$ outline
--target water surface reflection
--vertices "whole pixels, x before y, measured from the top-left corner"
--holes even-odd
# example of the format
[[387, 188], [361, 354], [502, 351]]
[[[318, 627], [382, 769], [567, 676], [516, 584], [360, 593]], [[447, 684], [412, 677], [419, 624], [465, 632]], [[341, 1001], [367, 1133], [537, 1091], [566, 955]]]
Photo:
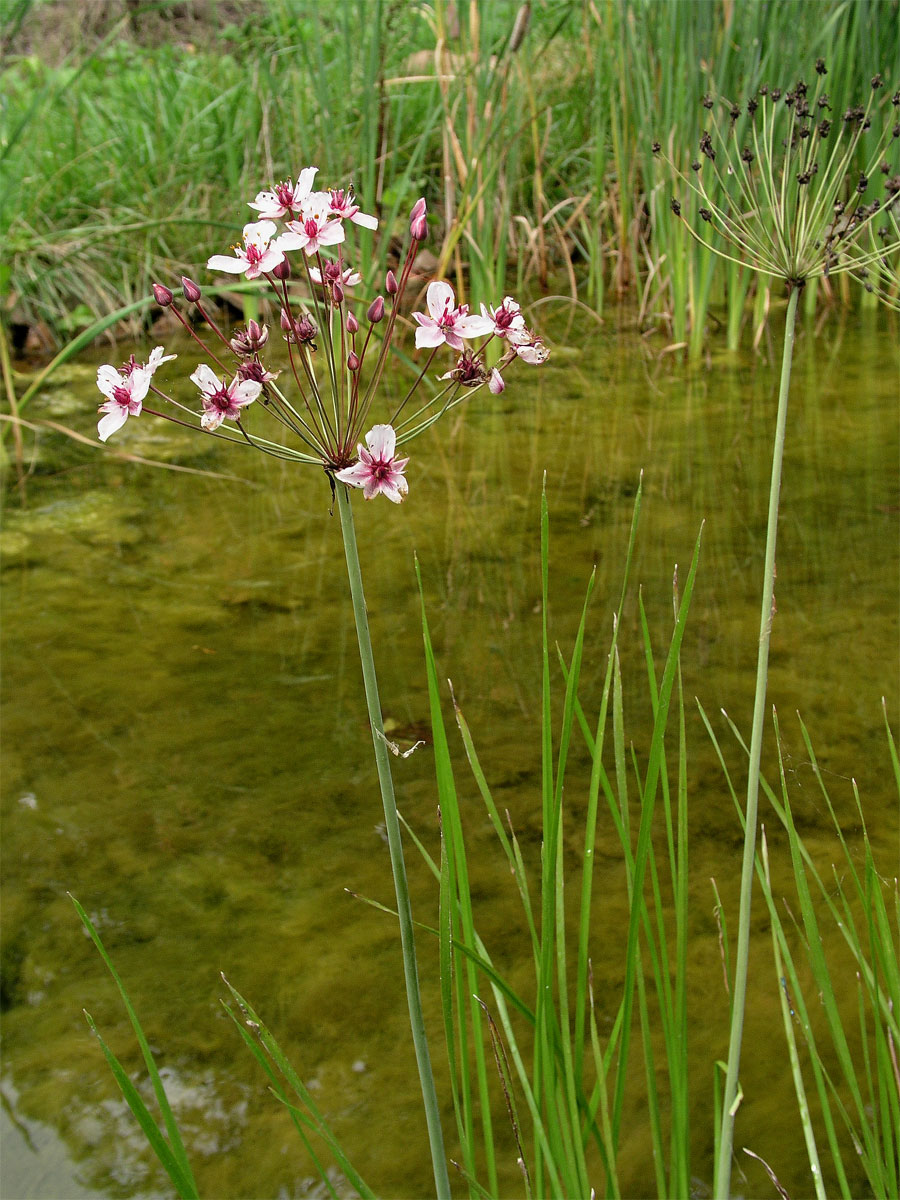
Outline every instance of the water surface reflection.
[[[146, 421], [128, 423], [118, 445], [148, 457], [242, 476], [242, 483], [106, 461], [57, 435], [42, 436], [25, 511], [8, 507], [4, 533], [4, 1065], [20, 1116], [53, 1124], [70, 1146], [84, 1184], [109, 1195], [132, 1196], [164, 1185], [122, 1117], [114, 1085], [80, 1015], [85, 1006], [133, 1070], [139, 1065], [115, 994], [65, 895], [74, 892], [97, 921], [176, 1092], [202, 1195], [224, 1197], [307, 1195], [311, 1171], [294, 1132], [219, 1008], [221, 970], [256, 1003], [331, 1116], [365, 1177], [386, 1196], [425, 1196], [430, 1175], [407, 1032], [398, 943], [389, 919], [349, 897], [345, 888], [389, 903], [391, 889], [340, 544], [324, 478]], [[599, 569], [581, 695], [589, 714], [597, 704], [637, 479], [643, 468], [645, 503], [634, 568], [659, 645], [669, 631], [673, 565], [686, 569], [701, 521], [706, 521], [700, 572], [684, 653], [685, 694], [749, 727], [775, 385], [774, 367], [749, 355], [718, 358], [696, 373], [657, 355], [634, 332], [559, 322], [554, 359], [497, 398], [480, 397], [413, 446], [408, 504], [358, 506], [357, 521], [384, 706], [392, 735], [405, 745], [419, 737], [428, 714], [412, 553], [419, 555], [440, 671], [451, 676], [501, 807], [508, 808], [528, 854], [536, 857], [539, 816], [538, 503], [545, 470], [551, 513], [552, 636], [569, 646], [592, 565]], [[880, 712], [881, 695], [897, 715], [898, 459], [896, 329], [887, 315], [865, 312], [815, 338], [811, 326], [799, 338], [786, 460], [770, 696], [781, 713], [795, 804], [812, 849], [827, 862], [832, 845], [792, 711], [802, 710], [850, 833], [856, 829], [849, 775], [858, 779], [876, 849], [890, 862], [898, 835]], [[692, 859], [696, 1175], [708, 1176], [712, 1061], [724, 1053], [728, 1029], [709, 879], [734, 903], [740, 856], [739, 824], [694, 709], [689, 710]], [[768, 946], [760, 939], [738, 1138], [770, 1161], [786, 1186], [806, 1185], [795, 1136], [785, 1126], [790, 1081], [772, 1081], [768, 1047], [781, 1037]], [[483, 936], [516, 974], [516, 899], [472, 786], [465, 791]], [[621, 868], [612, 829], [598, 846], [598, 997], [611, 1013], [621, 969]], [[401, 809], [434, 850], [437, 836], [430, 748], [396, 763]], [[621, 634], [630, 734], [640, 750], [649, 729], [634, 595]], [[34, 410], [91, 432], [93, 360], [86, 360]], [[653, 1190], [644, 1118], [636, 1096], [625, 1154], [629, 1194]], [[410, 858], [414, 912], [432, 918], [436, 892], [423, 867]], [[440, 1030], [432, 947], [422, 944], [429, 1020]], [[583, 799], [575, 787], [568, 795], [574, 867]], [[749, 1190], [769, 1186], [748, 1164]], [[516, 1194], [513, 1154], [506, 1176]]]

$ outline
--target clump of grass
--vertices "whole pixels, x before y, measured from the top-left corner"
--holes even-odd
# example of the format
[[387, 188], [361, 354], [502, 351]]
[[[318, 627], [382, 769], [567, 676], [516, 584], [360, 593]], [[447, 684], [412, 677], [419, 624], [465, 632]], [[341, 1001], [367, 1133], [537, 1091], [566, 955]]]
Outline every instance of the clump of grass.
[[[697, 568], [699, 540], [676, 607], [674, 628], [662, 672], [658, 675], [642, 605], [641, 624], [653, 726], [646, 763], [628, 762], [617, 643], [640, 504], [638, 489], [621, 599], [614, 623], [596, 727], [591, 726], [578, 698], [592, 579], [569, 661], [560, 658], [563, 687], [557, 712], [553, 713], [549, 624], [549, 531], [546, 499], [542, 509], [541, 865], [536, 880], [527, 869], [519, 839], [500, 814], [462, 710], [454, 703], [456, 719], [474, 779], [522, 903], [521, 948], [504, 943], [502, 959], [531, 963], [533, 978], [527, 992], [506, 975], [479, 934], [469, 880], [463, 821], [442, 712], [436, 665], [423, 605], [423, 624], [441, 825], [441, 861], [437, 864], [418, 843], [439, 885], [441, 993], [463, 1175], [472, 1195], [497, 1195], [498, 1162], [514, 1154], [521, 1187], [526, 1195], [621, 1195], [618, 1158], [624, 1133], [624, 1105], [635, 1086], [630, 1040], [636, 1015], [645, 1067], [644, 1085], [658, 1195], [687, 1195], [690, 1185], [686, 1039], [687, 823], [686, 754], [679, 656]], [[592, 986], [591, 955], [599, 949], [602, 906], [593, 895], [594, 859], [602, 796], [621, 844], [630, 916], [621, 939], [623, 983], [609, 1037], [601, 1038]], [[569, 780], [574, 741], [582, 739], [590, 760], [581, 877], [570, 878], [563, 846], [569, 834], [575, 784]], [[503, 1101], [493, 1118], [484, 1065], [484, 1041], [490, 1041]], [[671, 767], [665, 748], [670, 713], [677, 714], [677, 766]], [[603, 764], [610, 719], [614, 773]], [[664, 919], [672, 903], [675, 919], [674, 942]], [[663, 829], [665, 851], [660, 855], [652, 837]], [[654, 1046], [662, 1031], [662, 1063]], [[603, 1166], [599, 1178], [592, 1164], [598, 1155]], [[639, 803], [638, 828], [630, 823]]]
[[[757, 880], [769, 914], [774, 967], [773, 986], [778, 986], [781, 1014], [812, 1185], [819, 1200], [835, 1190], [847, 1200], [860, 1193], [860, 1172], [871, 1194], [886, 1200], [900, 1190], [900, 953], [900, 914], [896, 877], [886, 876], [875, 859], [856, 782], [849, 780], [861, 834], [849, 839], [837, 812], [805, 725], [800, 721], [802, 740], [819, 794], [833, 826], [839, 858], [827, 871], [817, 865], [797, 829], [791, 803], [778, 720], [774, 714], [774, 732], [778, 749], [779, 778], [775, 788], [763, 777], [761, 785], [774, 814], [776, 833], [763, 831], [755, 861]], [[795, 888], [793, 897], [780, 897], [771, 881], [769, 841], [787, 842]], [[700, 711], [717, 751], [731, 795], [742, 820], [743, 812], [719, 741], [706, 714]], [[900, 761], [885, 712], [885, 728], [895, 784], [900, 795]], [[728, 726], [745, 755], [749, 748], [731, 720]], [[855, 998], [845, 982], [848, 968], [856, 974]]]
[[[545, 6], [501, 0], [452, 8], [441, 1], [429, 16], [380, 0], [351, 0], [327, 12], [310, 0], [272, 0], [242, 18], [244, 9], [226, 5], [222, 24], [191, 40], [141, 43], [129, 10], [96, 31], [96, 41], [53, 64], [17, 51], [42, 9], [23, 1], [5, 13], [4, 105], [0, 109], [0, 164], [7, 184], [0, 199], [0, 229], [7, 252], [0, 270], [3, 312], [24, 323], [42, 323], [59, 342], [137, 298], [153, 278], [177, 272], [222, 242], [221, 203], [244, 204], [264, 169], [273, 181], [293, 175], [311, 160], [336, 178], [359, 166], [363, 207], [391, 221], [423, 193], [441, 218], [442, 268], [455, 273], [458, 285], [497, 291], [514, 269], [520, 291], [526, 281], [580, 295], [600, 312], [609, 294], [638, 301], [641, 320], [665, 324], [674, 342], [700, 354], [711, 311], [724, 309], [729, 345], [740, 336], [747, 301], [766, 294], [753, 273], [736, 263], [725, 277], [713, 271], [709, 252], [669, 218], [667, 193], [656, 182], [649, 145], [653, 134], [675, 149], [691, 144], [699, 100], [706, 90], [731, 97], [785, 73], [799, 55], [834, 59], [830, 88], [837, 109], [864, 86], [861, 63], [879, 63], [887, 73], [900, 30], [897, 6], [835, 0], [817, 6], [604, 4]], [[671, 55], [704, 70], [704, 79], [670, 68]], [[174, 7], [159, 5], [161, 27], [179, 31]], [[378, 268], [382, 274], [391, 250], [386, 241]], [[758, 301], [754, 325], [765, 318]]]

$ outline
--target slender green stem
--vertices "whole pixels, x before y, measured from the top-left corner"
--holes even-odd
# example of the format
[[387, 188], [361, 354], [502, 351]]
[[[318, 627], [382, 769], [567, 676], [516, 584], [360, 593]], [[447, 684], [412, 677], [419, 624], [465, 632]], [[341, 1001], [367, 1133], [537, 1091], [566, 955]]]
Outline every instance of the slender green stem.
[[755, 697], [752, 726], [746, 808], [745, 837], [742, 867], [739, 917], [731, 1026], [719, 1148], [715, 1174], [714, 1195], [718, 1200], [725, 1200], [729, 1197], [734, 1122], [747, 987], [752, 889], [756, 841], [761, 749], [765, 712], [769, 648], [774, 609], [775, 556], [778, 512], [790, 377], [793, 354], [795, 319], [801, 287], [794, 286], [791, 291], [785, 321], [784, 343], [770, 489]]
[[426, 1036], [420, 996], [415, 951], [412, 915], [387, 743], [385, 739], [359, 559], [349, 489], [338, 483], [337, 497], [372, 736], [395, 886], [407, 995], [413, 1039], [423, 1097], [438, 1200], [450, 1200], [450, 1188], [437, 1097]]

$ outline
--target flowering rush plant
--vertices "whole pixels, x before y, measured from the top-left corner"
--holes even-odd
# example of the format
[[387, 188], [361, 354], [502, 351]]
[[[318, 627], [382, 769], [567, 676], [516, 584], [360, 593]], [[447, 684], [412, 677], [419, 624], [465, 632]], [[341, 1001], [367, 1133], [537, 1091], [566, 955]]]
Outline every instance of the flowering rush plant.
[[[158, 368], [170, 358], [157, 346], [144, 364], [131, 357], [121, 371], [107, 364], [98, 370], [98, 385], [104, 397], [98, 431], [103, 442], [132, 418], [146, 411], [213, 436], [247, 445], [280, 459], [317, 465], [326, 471], [339, 512], [364, 685], [394, 882], [408, 1006], [438, 1200], [452, 1198], [438, 1102], [427, 1042], [416, 964], [413, 921], [387, 740], [385, 736], [349, 489], [360, 488], [367, 500], [380, 494], [399, 504], [409, 491], [401, 448], [480, 387], [499, 394], [505, 388], [504, 371], [518, 361], [537, 366], [547, 358], [547, 348], [527, 326], [517, 302], [509, 297], [476, 313], [458, 302], [451, 284], [435, 279], [425, 290], [425, 312], [412, 312], [421, 366], [403, 395], [382, 396], [380, 386], [420, 243], [427, 235], [426, 202], [421, 198], [411, 209], [406, 253], [396, 272], [388, 270], [381, 293], [364, 299], [354, 297], [363, 275], [346, 253], [350, 228], [377, 229], [377, 218], [360, 211], [350, 189], [314, 190], [316, 167], [306, 167], [297, 177], [260, 192], [250, 204], [256, 215], [231, 253], [212, 256], [208, 269], [267, 281], [275, 298], [293, 386], [289, 396], [265, 355], [270, 329], [252, 319], [228, 336], [204, 307], [201, 289], [193, 280], [182, 278], [183, 295], [211, 330], [210, 345], [203, 341], [175, 304], [172, 290], [155, 283], [155, 302], [173, 311], [208, 357], [189, 377], [199, 392], [199, 411], [169, 394], [154, 381]], [[266, 411], [279, 439], [263, 435], [250, 408]], [[451, 357], [443, 370], [433, 367], [438, 353]], [[500, 348], [490, 366], [486, 356], [491, 342]], [[145, 402], [153, 396], [164, 403], [151, 409]]]
[[[416, 349], [424, 354], [419, 371], [404, 395], [386, 400], [379, 389], [418, 249], [427, 234], [426, 202], [418, 199], [410, 214], [407, 252], [397, 271], [388, 270], [381, 293], [361, 300], [354, 293], [363, 277], [348, 255], [348, 234], [353, 226], [376, 230], [378, 219], [360, 211], [350, 188], [315, 190], [316, 167], [306, 167], [297, 176], [258, 193], [250, 205], [258, 217], [244, 226], [241, 244], [208, 259], [207, 269], [269, 282], [279, 312], [280, 333], [287, 346], [292, 388], [289, 395], [263, 357], [270, 338], [269, 327], [252, 320], [228, 336], [204, 307], [201, 289], [192, 279], [182, 278], [182, 293], [209, 326], [212, 346], [201, 339], [175, 303], [173, 292], [161, 283], [153, 286], [156, 303], [173, 312], [210, 358], [189, 376], [199, 391], [200, 413], [153, 382], [156, 369], [169, 358], [157, 347], [144, 365], [131, 358], [121, 372], [106, 364], [98, 370], [98, 385], [105, 398], [97, 433], [104, 442], [131, 417], [146, 412], [243, 444], [279, 458], [321, 466], [331, 479], [361, 489], [368, 500], [380, 494], [400, 503], [408, 489], [401, 448], [474, 391], [485, 386], [495, 394], [505, 390], [504, 371], [516, 361], [537, 366], [547, 358], [547, 348], [527, 326], [517, 301], [507, 296], [498, 306], [481, 305], [478, 313], [458, 302], [451, 284], [432, 280], [425, 293], [425, 312], [414, 312]], [[265, 409], [278, 428], [276, 437], [264, 436], [245, 412], [252, 404]], [[443, 374], [431, 371], [437, 354], [454, 355]], [[487, 349], [492, 340], [502, 347], [495, 365], [488, 366]], [[148, 396], [166, 402], [160, 407], [147, 407]], [[429, 393], [412, 403], [419, 390]]]

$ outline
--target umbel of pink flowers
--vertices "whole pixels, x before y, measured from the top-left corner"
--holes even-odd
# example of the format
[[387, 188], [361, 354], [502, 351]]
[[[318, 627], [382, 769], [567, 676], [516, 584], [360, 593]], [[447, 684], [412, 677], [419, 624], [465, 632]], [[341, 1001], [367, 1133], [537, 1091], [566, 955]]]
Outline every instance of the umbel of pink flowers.
[[[423, 353], [420, 369], [403, 397], [386, 407], [379, 388], [418, 247], [427, 235], [426, 202], [418, 199], [410, 214], [408, 244], [399, 274], [388, 270], [382, 292], [369, 299], [352, 296], [363, 276], [347, 256], [347, 235], [354, 226], [376, 230], [378, 219], [360, 211], [350, 188], [314, 190], [317, 167], [307, 167], [297, 176], [258, 193], [250, 205], [259, 218], [244, 226], [241, 244], [208, 259], [207, 268], [269, 282], [287, 349], [292, 387], [285, 389], [263, 359], [270, 328], [253, 320], [227, 337], [203, 306], [200, 286], [183, 276], [181, 291], [210, 329], [212, 345], [204, 341], [175, 304], [172, 290], [159, 283], [152, 287], [157, 304], [172, 311], [213, 362], [200, 364], [189, 378], [199, 390], [200, 412], [170, 395], [153, 380], [158, 367], [175, 357], [157, 346], [144, 364], [131, 357], [120, 372], [108, 364], [98, 369], [97, 385], [105, 398], [97, 433], [104, 442], [130, 418], [146, 412], [283, 459], [321, 466], [332, 480], [361, 488], [367, 500], [381, 494], [397, 504], [407, 495], [406, 459], [398, 450], [481, 386], [499, 394], [506, 386], [503, 372], [517, 361], [536, 366], [547, 359], [548, 349], [527, 326], [517, 301], [507, 295], [497, 307], [481, 304], [478, 314], [457, 303], [453, 287], [443, 280], [432, 281], [425, 292], [425, 312], [414, 312], [416, 349]], [[246, 420], [245, 410], [256, 403], [276, 425], [277, 441]], [[455, 354], [452, 367], [438, 375], [431, 369], [443, 346]], [[487, 366], [486, 349], [495, 340], [502, 347], [496, 366]], [[145, 402], [151, 395], [164, 403], [151, 409]], [[380, 419], [363, 434], [378, 406]]]

